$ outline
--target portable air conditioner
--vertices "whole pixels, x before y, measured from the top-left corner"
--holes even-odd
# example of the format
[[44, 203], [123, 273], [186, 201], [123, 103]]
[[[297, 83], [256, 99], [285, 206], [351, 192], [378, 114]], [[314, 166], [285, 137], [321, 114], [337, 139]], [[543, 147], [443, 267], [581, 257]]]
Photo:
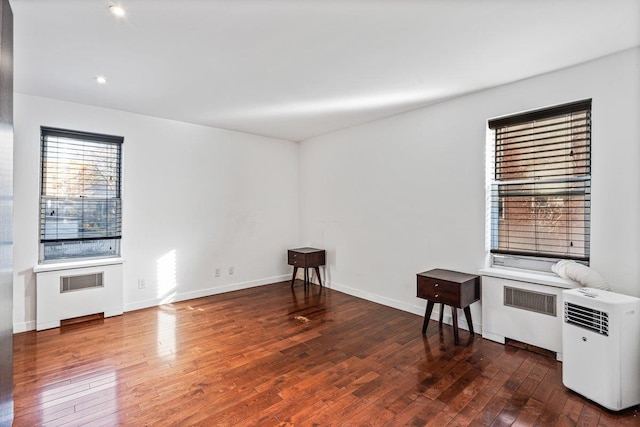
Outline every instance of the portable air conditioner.
[[640, 403], [640, 298], [632, 297], [591, 288], [580, 288], [563, 291], [564, 311], [564, 318], [562, 330], [563, 350], [563, 382], [566, 387], [611, 410], [618, 411]]

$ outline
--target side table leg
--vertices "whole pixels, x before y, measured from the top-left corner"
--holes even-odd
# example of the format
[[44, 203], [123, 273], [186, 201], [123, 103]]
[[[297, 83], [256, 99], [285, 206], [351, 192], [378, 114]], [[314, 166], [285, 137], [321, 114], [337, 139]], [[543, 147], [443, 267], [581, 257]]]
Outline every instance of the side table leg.
[[319, 267], [315, 267], [315, 271], [318, 279], [319, 284], [322, 288], [323, 284], [322, 286], [322, 281], [321, 279]]
[[299, 268], [294, 266], [293, 274], [291, 283], [291, 287], [293, 288], [297, 272], [298, 269]]
[[452, 315], [454, 332], [454, 342], [456, 345], [459, 344], [458, 322], [457, 313], [457, 308], [453, 306], [451, 306], [452, 311]]
[[470, 335], [474, 335], [473, 323], [472, 322], [470, 307], [468, 306], [464, 308], [464, 312], [465, 316], [469, 329]]
[[439, 314], [439, 328], [442, 329], [443, 323], [444, 305], [443, 303], [440, 303]]
[[429, 320], [435, 304], [431, 301], [428, 301], [425, 313], [425, 315], [422, 330], [423, 337], [426, 333], [427, 328]]

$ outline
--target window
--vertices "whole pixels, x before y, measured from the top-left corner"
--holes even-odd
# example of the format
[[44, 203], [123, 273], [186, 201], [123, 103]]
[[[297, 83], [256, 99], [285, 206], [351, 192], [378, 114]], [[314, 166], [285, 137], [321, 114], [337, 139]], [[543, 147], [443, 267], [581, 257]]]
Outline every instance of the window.
[[40, 207], [40, 261], [45, 262], [53, 260], [120, 256], [121, 222], [121, 149], [124, 138], [120, 137], [41, 127], [41, 184]]
[[591, 99], [531, 112], [490, 120], [489, 127], [493, 134], [490, 187], [491, 251], [494, 265], [549, 271], [551, 265], [561, 259], [571, 259], [588, 264], [590, 249], [590, 193], [591, 171]]

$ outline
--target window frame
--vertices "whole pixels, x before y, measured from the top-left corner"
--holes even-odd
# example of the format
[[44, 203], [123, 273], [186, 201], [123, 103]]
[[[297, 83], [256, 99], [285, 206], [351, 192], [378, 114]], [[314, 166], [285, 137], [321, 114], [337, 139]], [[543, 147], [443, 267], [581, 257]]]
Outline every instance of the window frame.
[[[111, 135], [41, 126], [40, 131], [39, 219], [38, 233], [39, 243], [38, 263], [42, 264], [116, 258], [121, 256], [122, 223], [122, 149], [124, 137]], [[90, 234], [95, 235], [87, 237], [84, 230], [75, 231], [76, 238], [64, 236], [64, 232], [58, 231], [57, 225], [52, 235], [46, 225], [47, 214], [45, 208], [47, 202], [55, 201], [58, 208], [75, 203], [83, 214], [71, 219], [77, 222], [81, 217], [84, 221], [85, 213], [92, 206], [102, 203], [101, 210], [106, 211], [113, 207], [115, 213], [106, 215], [108, 219], [98, 222], [102, 227]], [[115, 155], [108, 153], [106, 147], [100, 154], [104, 156], [97, 160], [87, 162], [81, 161], [82, 176], [76, 185], [82, 189], [78, 195], [71, 195], [64, 193], [53, 195], [47, 193], [48, 178], [56, 182], [61, 181], [61, 174], [47, 172], [47, 165], [60, 165], [66, 161], [70, 163], [74, 156], [85, 155], [88, 146], [102, 144], [116, 148]], [[103, 190], [105, 194], [98, 196], [86, 193], [85, 166], [93, 166], [102, 161], [107, 162], [105, 167], [114, 169], [113, 179], [115, 182], [113, 190]], [[46, 256], [47, 244], [60, 246], [76, 244], [79, 249], [76, 254], [69, 256]], [[71, 150], [62, 161], [53, 160], [48, 164], [48, 153], [57, 145], [58, 149], [76, 144], [80, 148]], [[87, 253], [86, 246], [101, 241], [111, 245], [106, 253]], [[73, 141], [53, 141], [48, 138], [59, 138]], [[107, 188], [109, 184], [101, 184]], [[56, 224], [61, 219], [56, 218]]]
[[[589, 265], [590, 258], [591, 173], [592, 157], [591, 148], [592, 140], [591, 135], [592, 99], [578, 101], [501, 117], [488, 120], [487, 139], [487, 244], [491, 266], [550, 272], [552, 265], [561, 260], [568, 259]], [[583, 218], [580, 223], [584, 232], [583, 255], [579, 256], [554, 252], [500, 249], [499, 238], [500, 221], [505, 219], [506, 212], [504, 205], [508, 199], [500, 187], [507, 188], [518, 184], [529, 185], [532, 200], [552, 200], [553, 195], [547, 194], [535, 195], [536, 189], [549, 184], [557, 188], [564, 187], [567, 194], [575, 186], [584, 193], [578, 201], [582, 203]], [[547, 177], [536, 176], [518, 179], [499, 179], [499, 168], [504, 166], [504, 153], [498, 153], [498, 139], [497, 130], [515, 126], [530, 124], [537, 130], [535, 122], [557, 118], [578, 113], [585, 113], [584, 145], [586, 154], [584, 162], [585, 173], [579, 176], [564, 172], [557, 176]], [[536, 144], [542, 137], [533, 137], [530, 158], [524, 159], [529, 161], [526, 172], [546, 172], [541, 166], [535, 164], [536, 149], [540, 149], [542, 143]], [[539, 235], [533, 224], [534, 230], [527, 230], [537, 240]], [[573, 136], [573, 130], [568, 134]]]

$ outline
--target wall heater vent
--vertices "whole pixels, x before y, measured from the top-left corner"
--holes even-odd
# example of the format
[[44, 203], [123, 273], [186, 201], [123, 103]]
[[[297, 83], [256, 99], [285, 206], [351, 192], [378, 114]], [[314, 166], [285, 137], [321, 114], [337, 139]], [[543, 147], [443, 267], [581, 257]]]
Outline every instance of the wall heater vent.
[[60, 276], [60, 292], [63, 293], [75, 291], [90, 288], [99, 288], [104, 286], [103, 278], [104, 274], [102, 271], [97, 273], [69, 276]]
[[557, 360], [562, 360], [562, 337], [561, 333], [563, 323], [562, 288], [554, 286], [484, 275], [482, 279], [482, 337], [504, 344], [506, 339], [514, 340], [551, 351], [556, 353]]
[[565, 322], [594, 331], [600, 334], [607, 336], [609, 335], [609, 317], [606, 312], [582, 306], [567, 302], [565, 302], [564, 312], [565, 316]]
[[504, 305], [507, 306], [535, 312], [552, 316], [557, 316], [556, 311], [556, 295], [505, 286], [504, 289]]
[[[56, 269], [57, 264], [45, 265], [40, 265], [34, 268], [36, 275], [36, 329], [40, 330], [59, 327], [61, 321], [100, 313], [104, 313], [104, 318], [123, 314], [123, 265], [120, 259], [97, 261], [105, 264], [82, 266], [75, 268]], [[114, 264], [106, 264], [110, 261]]]

